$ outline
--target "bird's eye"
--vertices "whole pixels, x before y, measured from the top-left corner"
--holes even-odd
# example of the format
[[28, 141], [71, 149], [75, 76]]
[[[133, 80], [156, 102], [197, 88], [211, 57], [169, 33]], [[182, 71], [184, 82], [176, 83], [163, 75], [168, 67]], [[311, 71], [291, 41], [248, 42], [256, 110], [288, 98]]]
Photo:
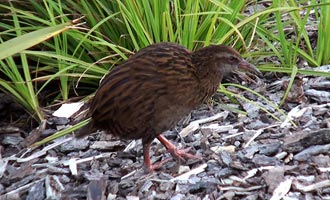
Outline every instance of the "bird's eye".
[[233, 56], [230, 56], [229, 58], [229, 62], [233, 63], [237, 61], [237, 58]]

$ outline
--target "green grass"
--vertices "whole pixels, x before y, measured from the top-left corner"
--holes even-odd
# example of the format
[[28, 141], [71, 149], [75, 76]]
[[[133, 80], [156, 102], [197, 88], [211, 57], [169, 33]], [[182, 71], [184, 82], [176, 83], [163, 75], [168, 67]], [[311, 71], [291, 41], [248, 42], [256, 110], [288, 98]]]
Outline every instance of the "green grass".
[[[291, 81], [282, 101], [284, 101], [297, 74], [305, 74], [319, 76], [330, 76], [330, 73], [318, 72], [311, 70], [300, 69], [297, 65], [297, 58], [302, 59], [310, 65], [315, 67], [330, 63], [330, 37], [330, 0], [316, 1], [293, 1], [275, 0], [269, 7], [258, 8], [259, 1], [199, 0], [194, 1], [172, 0], [111, 1], [105, 0], [57, 1], [59, 0], [27, 1], [18, 0], [0, 3], [0, 73], [0, 89], [12, 95], [38, 121], [44, 118], [43, 109], [57, 101], [65, 101], [77, 95], [93, 93], [103, 75], [115, 65], [125, 60], [134, 52], [150, 44], [165, 41], [175, 42], [183, 45], [192, 50], [212, 44], [222, 43], [233, 46], [252, 61], [268, 57], [276, 57], [280, 64], [264, 63], [259, 67], [262, 71], [277, 72], [283, 72], [291, 75]], [[317, 28], [317, 42], [315, 46], [307, 28], [311, 26]], [[68, 23], [81, 17], [85, 17], [79, 21], [85, 23], [73, 28], [67, 28]], [[47, 99], [46, 104], [40, 105], [38, 100], [42, 97]], [[248, 8], [254, 10], [251, 14], [245, 12]], [[314, 13], [316, 21], [309, 17]]]
[[[0, 78], [0, 87], [3, 91], [7, 92], [11, 95], [22, 105], [26, 108], [26, 109], [35, 119], [40, 120], [44, 119], [43, 113], [39, 105], [37, 96], [33, 81], [31, 77], [31, 73], [27, 56], [23, 51], [23, 50], [31, 47], [41, 42], [53, 37], [58, 34], [68, 29], [67, 26], [72, 23], [66, 23], [44, 28], [22, 35], [20, 24], [18, 22], [17, 16], [13, 13], [14, 24], [16, 32], [17, 37], [7, 41], [0, 44], [0, 49], [5, 49], [5, 51], [0, 51], [0, 71], [7, 76], [7, 79]], [[16, 64], [18, 59], [20, 64]]]

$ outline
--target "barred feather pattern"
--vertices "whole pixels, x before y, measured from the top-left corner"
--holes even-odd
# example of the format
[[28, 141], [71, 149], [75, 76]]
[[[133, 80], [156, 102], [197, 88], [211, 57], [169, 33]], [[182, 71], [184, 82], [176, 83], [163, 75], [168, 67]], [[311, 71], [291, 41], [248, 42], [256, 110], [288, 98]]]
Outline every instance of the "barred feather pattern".
[[175, 126], [178, 121], [196, 107], [212, 96], [224, 76], [236, 69], [235, 65], [227, 60], [234, 55], [239, 63], [240, 56], [236, 51], [229, 47], [218, 45], [211, 46], [203, 48], [195, 52], [190, 51], [184, 47], [173, 43], [159, 43], [147, 47], [141, 50], [134, 55], [130, 57], [127, 61], [116, 67], [105, 77], [91, 102], [88, 115], [92, 117], [92, 123], [87, 127], [76, 134], [78, 138], [89, 134], [91, 130], [100, 129], [124, 139], [138, 139], [142, 138], [143, 143], [151, 142], [156, 136], [169, 129]]

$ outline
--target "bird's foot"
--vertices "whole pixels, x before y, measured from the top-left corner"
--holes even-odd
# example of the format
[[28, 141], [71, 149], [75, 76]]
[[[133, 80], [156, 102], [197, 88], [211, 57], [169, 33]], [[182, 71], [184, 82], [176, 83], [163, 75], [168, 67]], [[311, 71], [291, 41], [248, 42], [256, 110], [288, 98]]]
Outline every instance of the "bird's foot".
[[[173, 148], [166, 150], [171, 153], [172, 156], [176, 159], [180, 161], [185, 161], [189, 159], [195, 159], [202, 160], [202, 157], [193, 154], [187, 153], [189, 152], [191, 148], [181, 149], [176, 148]], [[172, 158], [167, 158], [167, 159], [151, 164], [146, 164], [147, 171], [150, 173], [151, 173], [160, 169], [163, 165], [172, 160]], [[150, 163], [149, 161], [148, 163]]]
[[203, 159], [199, 156], [193, 154], [187, 153], [189, 152], [191, 148], [181, 149], [179, 149], [174, 146], [173, 147], [169, 148], [168, 149], [168, 150], [171, 154], [172, 156], [181, 161], [186, 161], [188, 159], [197, 159], [201, 160]]
[[151, 173], [157, 170], [158, 170], [165, 164], [169, 161], [171, 160], [171, 158], [167, 158], [167, 159], [154, 163], [155, 164], [146, 165], [146, 167], [149, 173]]
[[168, 152], [170, 152], [172, 156], [179, 160], [184, 161], [188, 159], [197, 159], [201, 160], [203, 159], [199, 156], [188, 153], [189, 152], [191, 148], [181, 149], [179, 149], [164, 137], [165, 136], [160, 135], [156, 137], [166, 148]]
[[171, 160], [171, 158], [168, 158], [166, 159], [152, 164], [151, 161], [149, 154], [150, 147], [150, 143], [146, 143], [143, 145], [144, 155], [144, 164], [148, 173], [151, 173], [155, 171], [160, 169], [164, 164]]

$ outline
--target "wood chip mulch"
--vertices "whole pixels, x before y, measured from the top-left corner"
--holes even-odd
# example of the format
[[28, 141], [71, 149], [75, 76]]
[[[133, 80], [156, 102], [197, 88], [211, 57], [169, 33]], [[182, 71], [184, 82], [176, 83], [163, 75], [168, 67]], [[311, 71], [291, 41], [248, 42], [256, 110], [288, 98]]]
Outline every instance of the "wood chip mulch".
[[[34, 134], [40, 133], [37, 138], [44, 137], [69, 126], [70, 119], [53, 117], [46, 120], [43, 131], [27, 130], [15, 123], [1, 123], [0, 132], [0, 199], [109, 199], [169, 199], [173, 200], [194, 199], [208, 200], [219, 199], [244, 199], [248, 200], [261, 199], [330, 199], [330, 153], [330, 78], [306, 76], [297, 77], [287, 99], [281, 107], [277, 108], [288, 85], [289, 76], [278, 77], [265, 74], [265, 78], [256, 78], [240, 83], [266, 97], [270, 102], [247, 91], [229, 86], [228, 90], [252, 101], [248, 102], [241, 98], [236, 98], [237, 104], [233, 104], [229, 97], [222, 94], [215, 94], [212, 104], [202, 106], [181, 121], [175, 129], [169, 131], [163, 134], [180, 148], [191, 147], [191, 152], [202, 157], [202, 160], [190, 160], [180, 163], [172, 159], [159, 170], [148, 174], [143, 166], [142, 148], [141, 141], [126, 141], [98, 133], [79, 140], [74, 139], [70, 135], [33, 149], [25, 147], [27, 138]], [[154, 141], [151, 147], [151, 160], [156, 162], [172, 157], [158, 141]], [[22, 110], [7, 98], [0, 98], [0, 111], [11, 108], [8, 112], [14, 112]], [[29, 116], [21, 115], [26, 120]]]

